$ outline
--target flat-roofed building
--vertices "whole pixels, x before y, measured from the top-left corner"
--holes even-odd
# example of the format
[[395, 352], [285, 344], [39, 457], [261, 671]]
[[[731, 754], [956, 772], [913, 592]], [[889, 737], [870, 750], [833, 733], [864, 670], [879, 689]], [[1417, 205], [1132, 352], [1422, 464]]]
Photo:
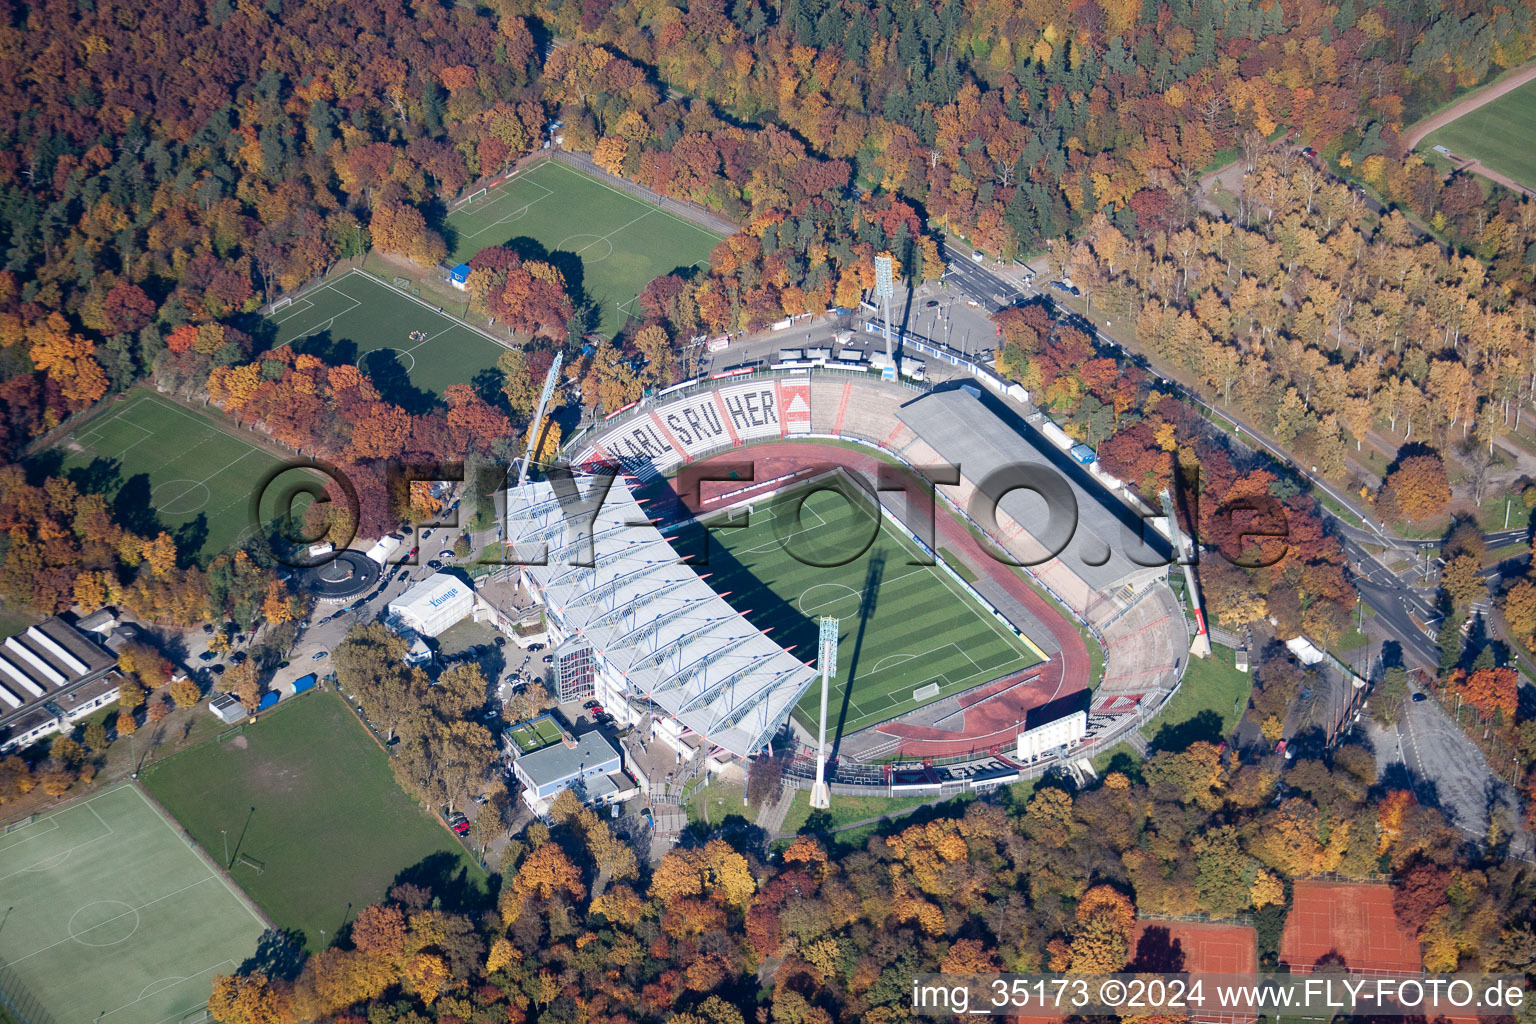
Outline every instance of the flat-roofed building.
[[577, 738], [573, 744], [555, 743], [516, 758], [512, 766], [514, 774], [523, 786], [523, 800], [537, 813], [542, 815], [560, 792], [572, 787], [586, 803], [604, 804], [624, 799], [625, 792], [634, 792], [634, 784], [622, 774], [622, 757], [618, 749], [599, 732], [594, 729]]
[[19, 749], [61, 730], [82, 717], [117, 700], [119, 681], [115, 656], [91, 636], [57, 615], [0, 642], [0, 741], [0, 750]]

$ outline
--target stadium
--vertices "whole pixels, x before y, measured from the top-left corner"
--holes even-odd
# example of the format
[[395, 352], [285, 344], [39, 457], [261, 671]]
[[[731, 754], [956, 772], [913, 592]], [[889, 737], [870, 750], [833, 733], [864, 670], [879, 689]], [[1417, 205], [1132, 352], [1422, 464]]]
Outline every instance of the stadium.
[[[806, 750], [817, 718], [816, 618], [834, 614], [841, 622], [827, 732], [842, 770], [907, 761], [1001, 760], [1004, 768], [1091, 751], [1146, 721], [1175, 691], [1188, 659], [1191, 634], [1167, 578], [1170, 548], [1114, 490], [1119, 483], [1061, 453], [1025, 416], [972, 383], [920, 389], [863, 372], [732, 372], [686, 383], [611, 416], [573, 439], [567, 448], [581, 502], [541, 481], [508, 492], [508, 529], [521, 563], [525, 586], [544, 605], [553, 641], [560, 701], [595, 696], [638, 735], [724, 762], [753, 755], [789, 729]], [[581, 475], [621, 471], [592, 518], [600, 477]]]

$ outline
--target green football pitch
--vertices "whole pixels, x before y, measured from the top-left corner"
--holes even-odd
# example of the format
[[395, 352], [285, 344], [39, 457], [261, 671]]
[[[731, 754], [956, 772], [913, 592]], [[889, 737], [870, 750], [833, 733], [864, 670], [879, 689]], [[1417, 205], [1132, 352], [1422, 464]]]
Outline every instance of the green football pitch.
[[405, 294], [365, 272], [353, 270], [302, 295], [268, 315], [277, 328], [273, 346], [289, 345], [297, 352], [314, 354], [332, 365], [356, 364], [367, 372], [385, 399], [417, 412], [424, 397], [413, 390], [440, 394], [453, 384], [471, 383], [476, 373], [495, 366], [503, 346], [429, 304]]
[[59, 468], [88, 491], [108, 493], [118, 513], [117, 519], [137, 532], [152, 536], [162, 527], [177, 537], [179, 547], [202, 560], [229, 548], [254, 530], [249, 509], [254, 487], [282, 464], [278, 457], [242, 439], [232, 426], [208, 414], [185, 408], [148, 390], [136, 390], [123, 400], [109, 403], [71, 434], [52, 453], [60, 458]]
[[[905, 532], [874, 510], [872, 500], [841, 481], [792, 491], [751, 508], [744, 528], [727, 525], [742, 518], [710, 521], [708, 566], [696, 564], [713, 588], [777, 642], [808, 662], [816, 661], [819, 616], [839, 617], [838, 667], [829, 696], [829, 726], [842, 736], [1046, 659], [1032, 643], [1001, 622], [940, 566], [920, 564], [929, 560]], [[819, 707], [819, 684], [812, 684], [794, 711], [801, 724], [814, 729]]]
[[0, 837], [0, 902], [7, 908], [0, 932], [0, 985], [27, 1017], [64, 1022], [100, 1022], [104, 1024], [159, 1024], [178, 1021], [206, 1003], [214, 975], [231, 973], [255, 951], [266, 926], [258, 914], [136, 787], [125, 783], [35, 819]]
[[[453, 251], [450, 262], [464, 262], [482, 249], [511, 242], [521, 253], [545, 251], [571, 282], [573, 261], [579, 261], [582, 290], [601, 312], [599, 331], [611, 338], [635, 312], [634, 299], [650, 281], [681, 267], [704, 266], [721, 236], [556, 161], [547, 159], [448, 215]], [[538, 245], [517, 244], [528, 238]]]
[[1536, 81], [1531, 81], [1470, 112], [1432, 133], [1420, 145], [1421, 149], [1441, 144], [1459, 156], [1476, 158], [1489, 168], [1531, 189], [1536, 189]]
[[175, 816], [215, 861], [231, 864], [230, 875], [280, 927], [298, 930], [310, 951], [323, 947], [363, 907], [382, 899], [396, 879], [430, 886], [446, 905], [470, 905], [482, 898], [487, 876], [449, 833], [398, 787], [384, 753], [336, 694], [323, 690], [283, 702], [248, 726], [151, 765], [140, 774], [145, 787]]

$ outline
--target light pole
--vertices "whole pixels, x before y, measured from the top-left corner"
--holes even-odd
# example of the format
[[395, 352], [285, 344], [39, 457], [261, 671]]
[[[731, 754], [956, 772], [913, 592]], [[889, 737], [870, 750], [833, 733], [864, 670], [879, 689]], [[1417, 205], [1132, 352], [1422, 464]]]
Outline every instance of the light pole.
[[229, 867], [229, 854], [227, 842], [227, 829], [221, 829], [221, 836], [223, 840], [224, 854], [224, 858], [227, 871]]

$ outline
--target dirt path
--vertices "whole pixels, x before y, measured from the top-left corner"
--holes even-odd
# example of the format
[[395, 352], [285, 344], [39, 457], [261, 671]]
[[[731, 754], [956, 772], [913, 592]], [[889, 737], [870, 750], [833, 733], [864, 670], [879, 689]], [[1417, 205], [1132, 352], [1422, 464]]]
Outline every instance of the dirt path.
[[[1403, 137], [1405, 152], [1413, 150], [1428, 134], [1444, 126], [1536, 78], [1536, 63], [1532, 63], [1494, 84], [1469, 94], [1445, 109], [1419, 122], [1410, 128]], [[1483, 170], [1484, 176], [1493, 177]]]

